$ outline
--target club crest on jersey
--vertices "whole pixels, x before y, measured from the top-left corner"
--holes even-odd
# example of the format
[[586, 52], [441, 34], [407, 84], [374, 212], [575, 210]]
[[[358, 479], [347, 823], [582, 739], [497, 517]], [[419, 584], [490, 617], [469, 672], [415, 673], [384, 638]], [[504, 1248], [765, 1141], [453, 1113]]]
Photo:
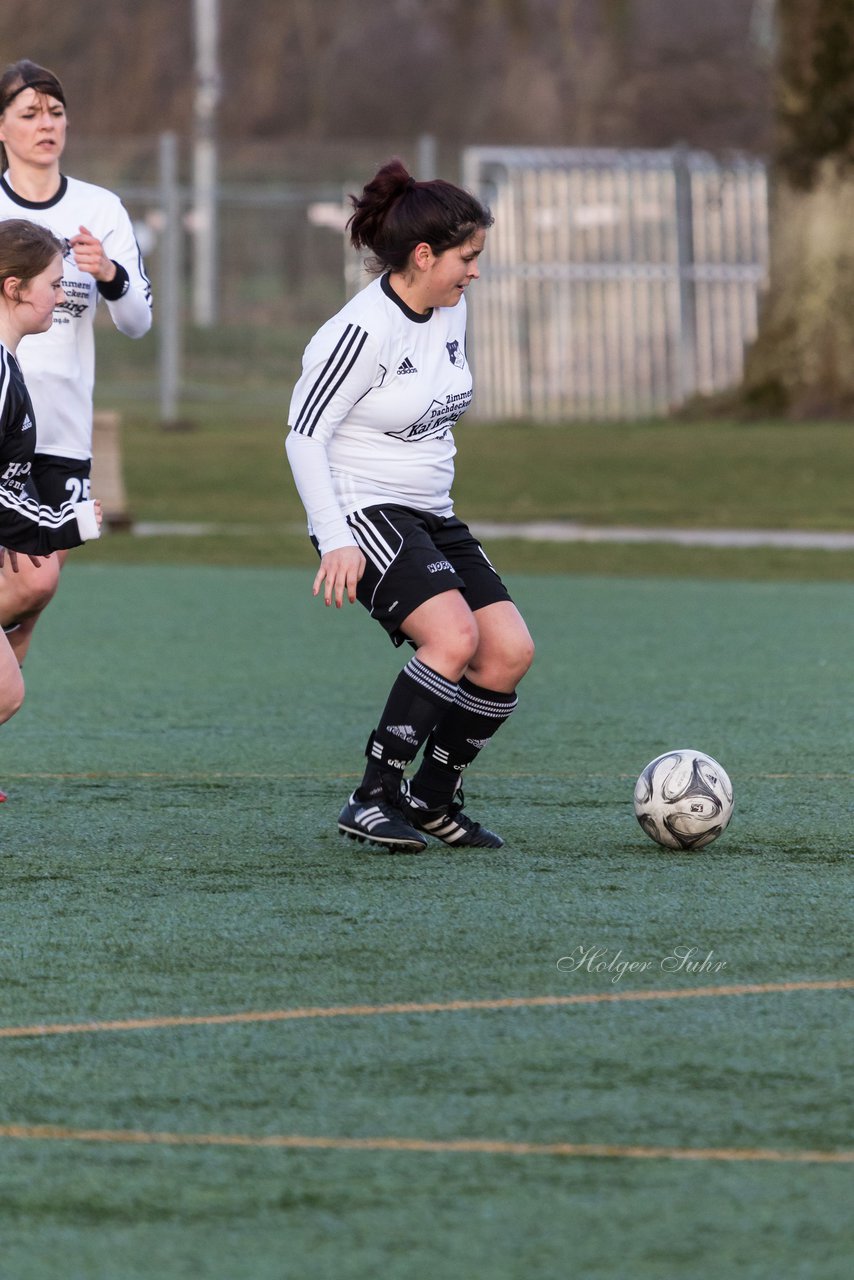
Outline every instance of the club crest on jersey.
[[446, 347], [450, 361], [456, 367], [462, 369], [465, 365], [465, 355], [461, 348], [458, 339], [450, 342], [446, 343]]

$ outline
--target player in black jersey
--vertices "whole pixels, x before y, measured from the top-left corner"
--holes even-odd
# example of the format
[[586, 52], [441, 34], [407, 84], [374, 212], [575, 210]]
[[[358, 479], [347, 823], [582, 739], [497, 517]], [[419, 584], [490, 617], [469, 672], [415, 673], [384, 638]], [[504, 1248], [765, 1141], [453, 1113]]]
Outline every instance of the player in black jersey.
[[[41, 505], [31, 478], [36, 444], [36, 428], [33, 407], [15, 354], [23, 336], [45, 332], [51, 326], [53, 310], [65, 300], [62, 284], [62, 245], [50, 231], [24, 219], [0, 220], [0, 566], [8, 557], [13, 571], [18, 571], [18, 553], [24, 553], [36, 571], [52, 552], [80, 545], [84, 540], [99, 536], [101, 519], [100, 504], [91, 500], [75, 503], [67, 502], [56, 509]], [[10, 718], [23, 702], [24, 689], [19, 664], [5, 633], [0, 634], [0, 724]]]
[[[352, 245], [370, 250], [380, 275], [319, 330], [305, 351], [302, 374], [292, 397], [286, 450], [321, 561], [312, 590], [328, 604], [360, 601], [398, 644], [408, 641], [416, 650], [397, 678], [366, 748], [367, 764], [362, 781], [338, 816], [341, 833], [394, 850], [421, 851], [431, 835], [452, 846], [500, 847], [501, 838], [464, 814], [461, 775], [516, 707], [516, 686], [532, 662], [533, 644], [524, 621], [479, 543], [454, 512], [450, 494], [455, 450], [453, 428], [471, 400], [472, 382], [465, 351], [466, 288], [478, 277], [478, 261], [493, 217], [473, 195], [445, 181], [416, 182], [398, 159], [382, 167], [353, 203], [349, 228]], [[423, 746], [423, 760], [412, 778], [404, 776]]]

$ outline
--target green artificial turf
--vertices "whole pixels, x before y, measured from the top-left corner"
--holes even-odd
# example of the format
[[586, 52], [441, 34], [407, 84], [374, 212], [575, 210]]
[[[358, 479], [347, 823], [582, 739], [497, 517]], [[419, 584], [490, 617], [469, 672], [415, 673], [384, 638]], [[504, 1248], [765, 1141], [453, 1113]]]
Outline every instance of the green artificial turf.
[[[782, 984], [851, 981], [851, 651], [854, 587], [844, 584], [511, 574], [509, 582], [539, 645], [516, 714], [470, 773], [469, 810], [505, 834], [503, 850], [453, 852], [435, 843], [420, 857], [392, 857], [339, 838], [334, 818], [359, 773], [366, 734], [402, 659], [359, 609], [326, 610], [309, 596], [312, 569], [99, 565], [71, 560], [58, 597], [35, 632], [24, 709], [2, 729], [2, 781], [11, 798], [0, 812], [0, 1027], [411, 1003], [591, 996], [593, 1003], [405, 1012], [0, 1038], [0, 1124], [153, 1134], [506, 1141], [788, 1152], [851, 1150], [850, 990], [777, 990]], [[414, 1151], [195, 1146], [0, 1136], [0, 1272], [17, 1280], [234, 1280], [421, 1280], [686, 1280], [843, 1279], [850, 1259], [850, 1164]], [[634, 779], [648, 760], [671, 746], [696, 746], [720, 759], [736, 784], [736, 815], [722, 839], [700, 854], [663, 852], [641, 832], [630, 808]], [[648, 965], [634, 974], [557, 964], [581, 948]], [[674, 998], [670, 992], [723, 985], [768, 987], [752, 995]], [[681, 947], [711, 966], [694, 974], [667, 961]], [[657, 999], [606, 1003], [600, 996], [637, 990]]]

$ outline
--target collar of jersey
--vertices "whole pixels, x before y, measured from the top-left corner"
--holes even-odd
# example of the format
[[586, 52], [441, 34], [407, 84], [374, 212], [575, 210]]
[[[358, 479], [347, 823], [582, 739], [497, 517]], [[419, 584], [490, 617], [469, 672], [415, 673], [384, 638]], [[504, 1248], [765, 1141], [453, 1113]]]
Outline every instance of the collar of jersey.
[[5, 193], [13, 202], [22, 207], [30, 209], [39, 210], [50, 208], [62, 199], [67, 190], [68, 180], [65, 175], [60, 175], [60, 185], [55, 195], [48, 200], [39, 202], [27, 200], [14, 191], [4, 175], [0, 179], [0, 186]]
[[432, 317], [432, 308], [426, 313], [418, 313], [411, 309], [396, 293], [390, 283], [390, 273], [386, 272], [381, 278], [380, 283], [381, 287], [386, 296], [398, 306], [407, 319], [415, 323], [426, 323]]

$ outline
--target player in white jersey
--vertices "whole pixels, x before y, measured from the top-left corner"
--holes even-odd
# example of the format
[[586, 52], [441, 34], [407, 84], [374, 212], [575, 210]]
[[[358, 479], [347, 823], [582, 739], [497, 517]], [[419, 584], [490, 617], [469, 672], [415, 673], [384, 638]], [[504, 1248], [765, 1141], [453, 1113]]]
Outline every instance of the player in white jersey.
[[[59, 168], [66, 135], [65, 93], [55, 74], [25, 59], [7, 67], [0, 78], [0, 218], [26, 218], [50, 229], [64, 244], [63, 285], [66, 301], [56, 309], [49, 332], [21, 340], [19, 357], [38, 421], [38, 442], [33, 474], [42, 501], [54, 506], [88, 496], [91, 464], [94, 369], [95, 358], [94, 319], [98, 300], [104, 300], [119, 331], [135, 339], [148, 332], [152, 322], [151, 291], [130, 220], [118, 196], [106, 189], [65, 176]], [[64, 551], [37, 568], [24, 561], [16, 575], [7, 566], [0, 576], [0, 619], [19, 662], [23, 662], [37, 618], [56, 591]]]
[[[53, 310], [66, 301], [62, 285], [62, 244], [48, 230], [23, 219], [0, 220], [0, 565], [7, 559], [13, 572], [20, 571], [19, 551], [36, 573], [46, 565], [43, 557], [100, 535], [100, 506], [91, 500], [76, 503], [66, 502], [56, 510], [42, 502], [31, 479], [37, 432], [33, 407], [16, 357], [24, 336], [43, 334], [50, 328]], [[24, 693], [20, 667], [7, 637], [0, 631], [0, 724], [10, 718], [20, 707]]]
[[[355, 198], [349, 226], [353, 246], [370, 249], [379, 276], [320, 329], [308, 345], [290, 407], [287, 454], [321, 562], [312, 590], [329, 605], [360, 601], [398, 644], [408, 641], [416, 651], [399, 674], [366, 748], [367, 766], [361, 783], [342, 809], [338, 822], [341, 833], [397, 851], [421, 851], [431, 834], [451, 846], [500, 847], [502, 839], [464, 814], [461, 775], [516, 706], [516, 686], [533, 659], [533, 645], [524, 621], [475, 537], [455, 515], [450, 493], [455, 449], [453, 427], [473, 397], [465, 344], [466, 290], [475, 279], [492, 214], [470, 194], [444, 181], [416, 182], [398, 159], [384, 166]], [[423, 746], [423, 759], [413, 777], [404, 776]]]

